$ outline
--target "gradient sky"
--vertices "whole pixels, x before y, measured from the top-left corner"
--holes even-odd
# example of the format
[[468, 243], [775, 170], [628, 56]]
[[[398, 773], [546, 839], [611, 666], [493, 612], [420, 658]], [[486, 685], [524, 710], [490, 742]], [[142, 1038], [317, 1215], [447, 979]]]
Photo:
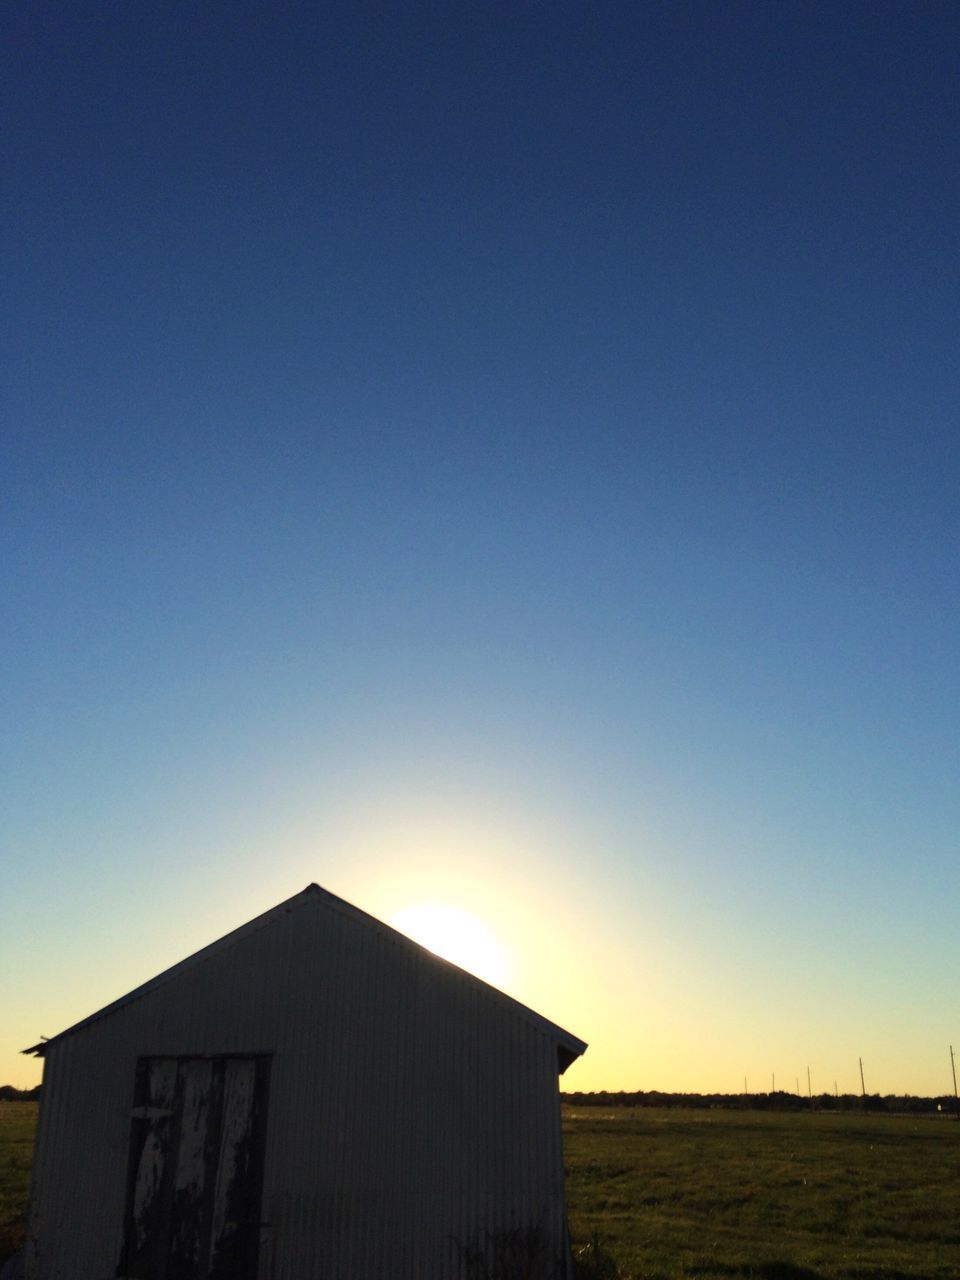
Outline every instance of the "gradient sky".
[[870, 1091], [946, 1092], [958, 1015], [958, 227], [958, 11], [952, 3], [282, 3], [48, 3], [7, 6], [3, 15], [2, 618], [0, 622], [0, 1082], [33, 1083], [40, 1067], [17, 1054], [314, 880], [381, 917], [428, 900], [471, 911], [500, 939], [511, 962], [507, 989], [591, 1043], [566, 1087], [736, 1090], [813, 1075], [814, 1089], [858, 1089], [861, 1054]]

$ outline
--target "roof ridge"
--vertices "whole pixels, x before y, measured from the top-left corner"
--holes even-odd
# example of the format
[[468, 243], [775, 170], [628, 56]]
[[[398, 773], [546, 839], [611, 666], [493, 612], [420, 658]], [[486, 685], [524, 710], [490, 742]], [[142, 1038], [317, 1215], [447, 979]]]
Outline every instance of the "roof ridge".
[[490, 983], [431, 951], [397, 929], [314, 882], [310, 882], [305, 888], [163, 970], [150, 979], [50, 1038], [44, 1039], [21, 1052], [43, 1057], [50, 1045], [106, 1017], [133, 1002], [214, 954], [238, 942], [241, 938], [271, 924], [282, 913], [288, 913], [295, 905], [312, 900], [375, 929], [395, 943], [412, 949], [463, 978], [471, 985], [509, 1005], [522, 1017], [543, 1032], [552, 1036], [565, 1052], [561, 1072], [587, 1048], [587, 1044]]

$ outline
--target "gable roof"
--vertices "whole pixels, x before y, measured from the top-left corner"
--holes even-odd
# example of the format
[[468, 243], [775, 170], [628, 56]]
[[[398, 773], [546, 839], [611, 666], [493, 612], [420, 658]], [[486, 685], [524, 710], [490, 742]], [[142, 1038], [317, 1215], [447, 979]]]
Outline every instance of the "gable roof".
[[435, 954], [383, 922], [311, 882], [305, 889], [198, 951], [58, 1034], [21, 1051], [25, 1054], [44, 1057], [49, 1046], [115, 1013], [256, 931], [271, 924], [296, 907], [306, 905], [324, 907], [389, 937], [392, 941], [447, 969], [509, 1006], [516, 1015], [556, 1041], [558, 1056], [558, 1070], [562, 1074], [570, 1064], [587, 1049], [586, 1043], [476, 976]]

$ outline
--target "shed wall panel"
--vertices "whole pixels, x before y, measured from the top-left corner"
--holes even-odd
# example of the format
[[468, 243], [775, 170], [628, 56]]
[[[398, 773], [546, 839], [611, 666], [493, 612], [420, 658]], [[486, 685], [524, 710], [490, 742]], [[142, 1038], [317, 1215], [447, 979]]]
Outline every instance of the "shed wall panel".
[[311, 900], [296, 900], [286, 911], [183, 973], [52, 1045], [47, 1059], [31, 1223], [30, 1280], [104, 1280], [115, 1275], [121, 1248], [135, 1073], [139, 1057], [271, 1054], [259, 1276], [264, 1280], [462, 1280], [469, 1251], [515, 1242], [524, 1231], [539, 1231], [546, 1250], [542, 1280], [564, 1274], [563, 1185], [555, 1040], [501, 996], [386, 931], [378, 931]]

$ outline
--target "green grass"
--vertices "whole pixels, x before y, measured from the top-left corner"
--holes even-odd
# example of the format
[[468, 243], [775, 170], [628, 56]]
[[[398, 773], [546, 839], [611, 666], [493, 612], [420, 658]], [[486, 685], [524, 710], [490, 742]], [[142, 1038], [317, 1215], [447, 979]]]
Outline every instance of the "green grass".
[[21, 1246], [33, 1151], [33, 1142], [38, 1108], [36, 1102], [0, 1102], [0, 1263]]
[[[575, 1245], [595, 1236], [632, 1280], [957, 1280], [960, 1275], [960, 1124], [932, 1118], [637, 1108], [564, 1108], [568, 1211]], [[22, 1236], [37, 1105], [0, 1102], [0, 1262], [19, 1246]]]
[[596, 1235], [626, 1274], [639, 1280], [732, 1280], [956, 1280], [960, 1275], [960, 1125], [944, 1119], [816, 1113], [798, 1114], [721, 1110], [564, 1108], [568, 1211], [575, 1245]]

